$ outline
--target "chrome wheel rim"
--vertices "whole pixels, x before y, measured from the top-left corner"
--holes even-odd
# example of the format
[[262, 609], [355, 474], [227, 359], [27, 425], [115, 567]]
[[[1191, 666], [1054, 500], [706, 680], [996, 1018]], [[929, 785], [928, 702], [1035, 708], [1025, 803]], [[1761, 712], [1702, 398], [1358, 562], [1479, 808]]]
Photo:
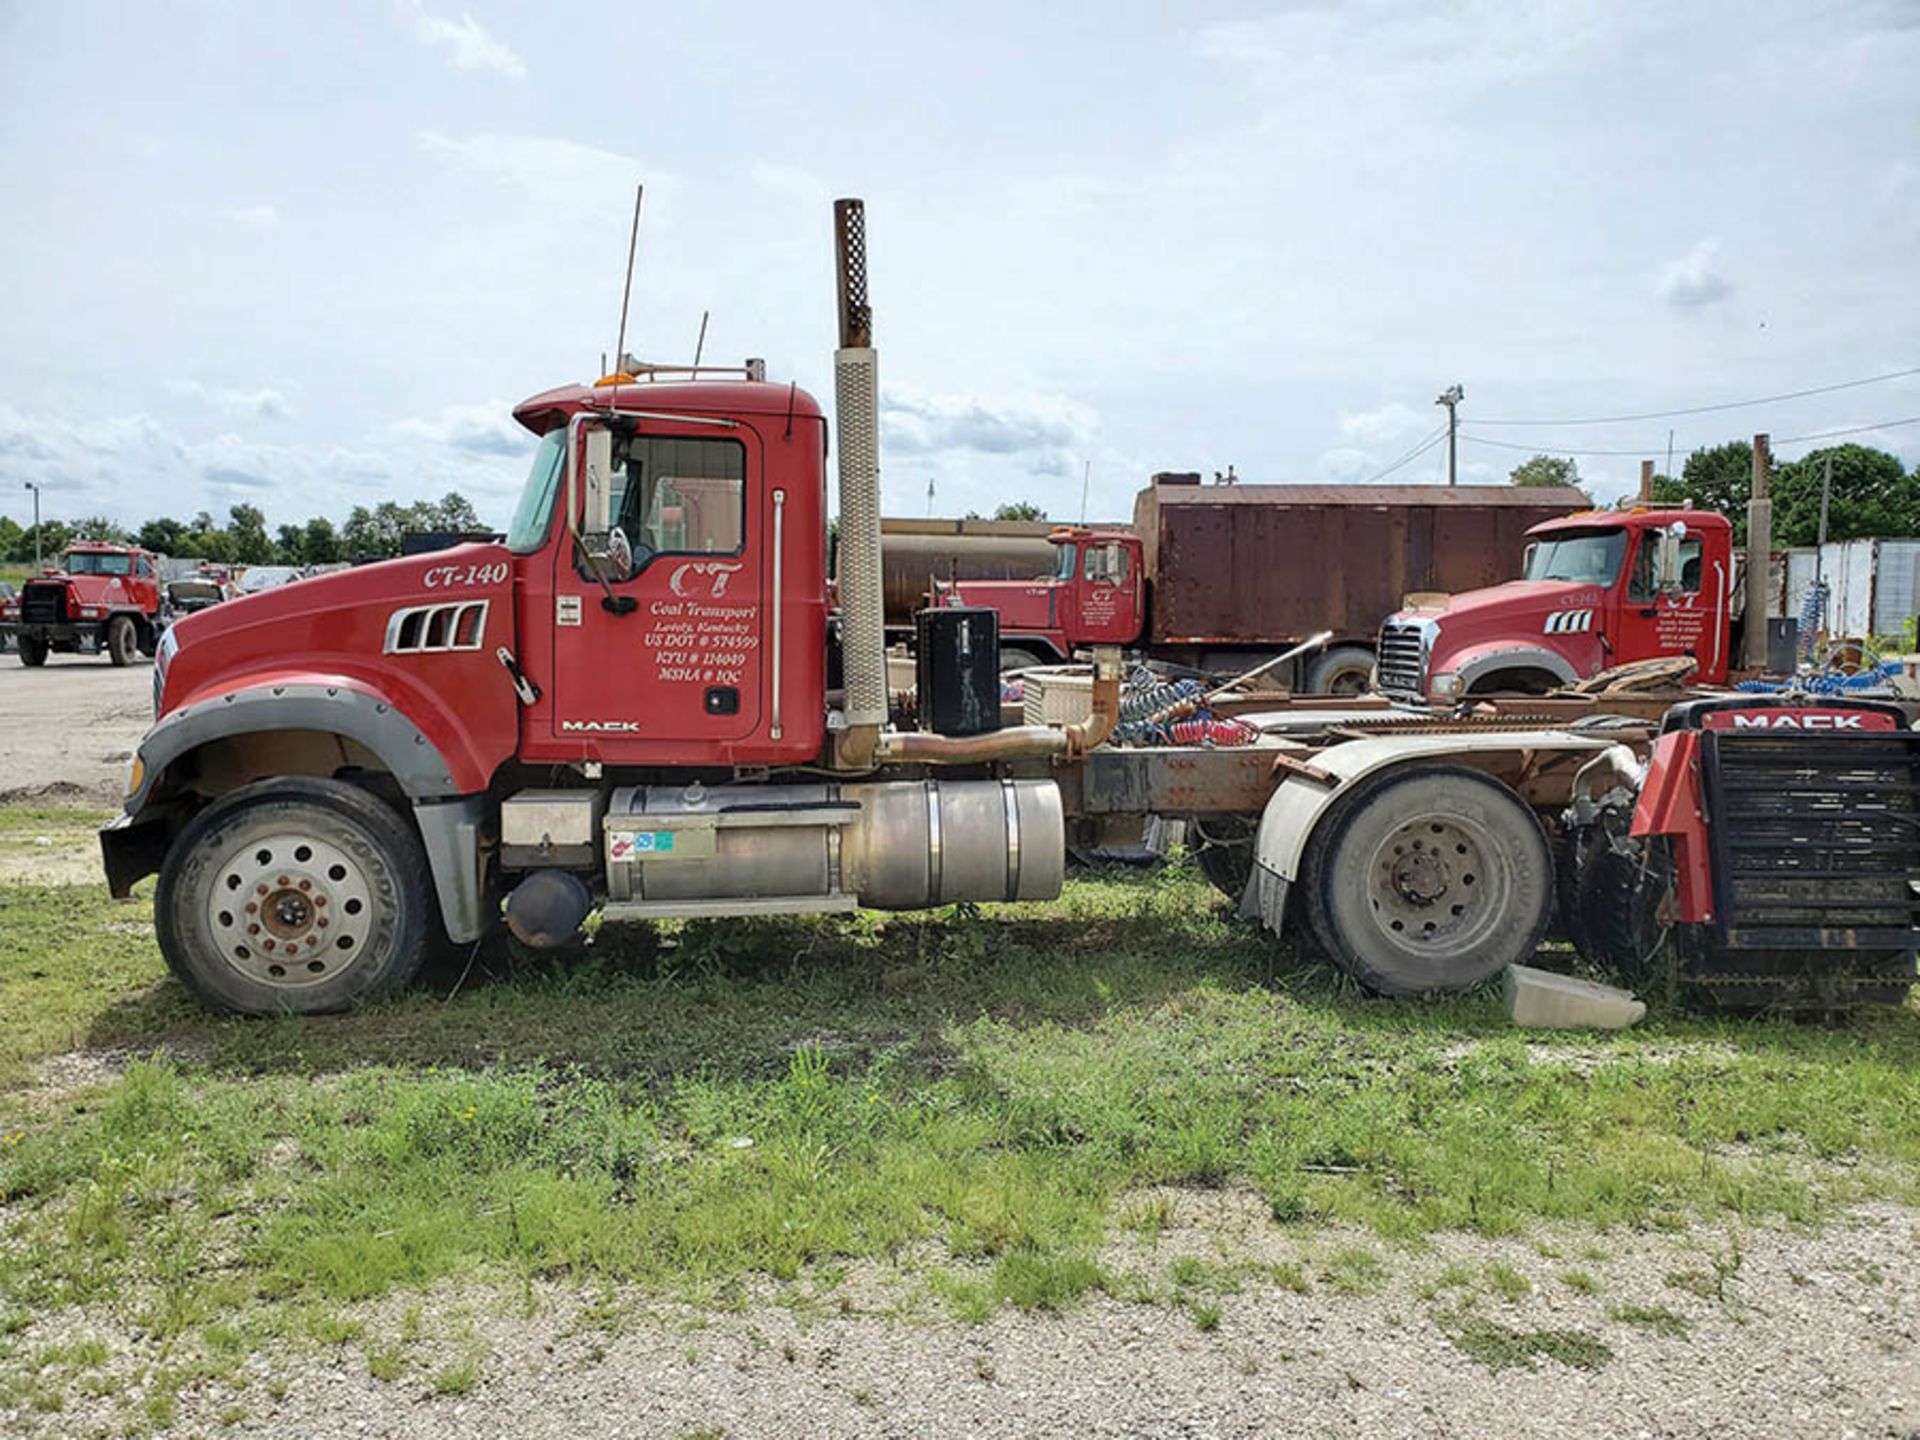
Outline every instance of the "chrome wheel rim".
[[222, 958], [232, 969], [253, 982], [281, 988], [304, 988], [334, 980], [366, 957], [376, 918], [375, 891], [362, 861], [337, 846], [302, 834], [274, 834], [240, 843], [216, 867], [206, 912], [209, 931]]

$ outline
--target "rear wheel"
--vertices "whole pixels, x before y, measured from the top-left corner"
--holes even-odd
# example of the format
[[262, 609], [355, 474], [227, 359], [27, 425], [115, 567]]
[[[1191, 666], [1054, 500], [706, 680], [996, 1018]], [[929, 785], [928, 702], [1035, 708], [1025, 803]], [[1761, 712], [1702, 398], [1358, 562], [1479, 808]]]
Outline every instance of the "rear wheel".
[[22, 664], [28, 667], [38, 667], [44, 665], [49, 652], [48, 642], [41, 638], [23, 634], [18, 639], [19, 651]]
[[1534, 954], [1552, 911], [1552, 866], [1545, 833], [1529, 808], [1505, 785], [1479, 772], [1451, 767], [1424, 767], [1387, 774], [1356, 789], [1323, 821], [1307, 850], [1300, 880], [1308, 923], [1321, 948], [1371, 990], [1393, 996], [1470, 988]]
[[1366, 693], [1370, 686], [1374, 663], [1373, 651], [1361, 646], [1340, 646], [1325, 652], [1313, 661], [1308, 671], [1306, 688], [1311, 694], [1360, 695]]
[[138, 649], [138, 636], [133, 622], [128, 616], [113, 616], [108, 623], [105, 638], [106, 649], [111, 663], [118, 668], [131, 664]]
[[1231, 899], [1239, 900], [1252, 876], [1254, 861], [1254, 844], [1259, 825], [1259, 817], [1250, 815], [1212, 815], [1188, 820], [1189, 843], [1196, 862], [1212, 886]]
[[425, 856], [412, 828], [385, 803], [340, 780], [294, 777], [266, 781], [235, 791], [199, 814], [174, 842], [162, 869], [154, 903], [160, 946], [173, 972], [208, 1005], [253, 1014], [337, 1011], [402, 987], [418, 972], [433, 931]]

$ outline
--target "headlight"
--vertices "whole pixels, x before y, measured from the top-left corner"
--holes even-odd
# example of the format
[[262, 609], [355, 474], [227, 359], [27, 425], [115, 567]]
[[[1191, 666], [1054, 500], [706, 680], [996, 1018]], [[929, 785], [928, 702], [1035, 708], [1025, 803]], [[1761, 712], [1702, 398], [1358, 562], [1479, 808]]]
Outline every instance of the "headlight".
[[79, 612], [82, 618], [99, 618], [103, 613], [102, 607], [90, 606], [81, 606]]
[[1460, 676], [1454, 672], [1441, 672], [1432, 677], [1429, 686], [1429, 692], [1433, 697], [1450, 700], [1457, 697], [1461, 689]]

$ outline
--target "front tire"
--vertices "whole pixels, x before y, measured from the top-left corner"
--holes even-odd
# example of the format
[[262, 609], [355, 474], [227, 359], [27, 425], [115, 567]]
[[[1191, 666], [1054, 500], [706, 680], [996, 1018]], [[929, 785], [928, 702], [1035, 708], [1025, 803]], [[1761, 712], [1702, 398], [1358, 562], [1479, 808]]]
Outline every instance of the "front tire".
[[249, 1014], [317, 1013], [342, 1010], [402, 988], [418, 972], [434, 929], [425, 855], [413, 829], [385, 803], [344, 781], [292, 776], [260, 782], [227, 795], [196, 816], [175, 841], [161, 870], [155, 901], [157, 937], [169, 967], [206, 1005]]
[[132, 620], [125, 615], [113, 616], [108, 622], [105, 638], [105, 645], [111, 664], [117, 667], [125, 667], [131, 663], [138, 649], [138, 635]]
[[1300, 881], [1310, 930], [1325, 952], [1369, 989], [1390, 996], [1468, 989], [1533, 956], [1552, 912], [1552, 864], [1546, 837], [1536, 816], [1509, 788], [1481, 772], [1453, 767], [1423, 767], [1388, 773], [1357, 788], [1324, 819], [1307, 849]]
[[49, 653], [49, 643], [41, 638], [28, 635], [21, 635], [18, 640], [21, 663], [26, 667], [37, 668], [44, 665]]

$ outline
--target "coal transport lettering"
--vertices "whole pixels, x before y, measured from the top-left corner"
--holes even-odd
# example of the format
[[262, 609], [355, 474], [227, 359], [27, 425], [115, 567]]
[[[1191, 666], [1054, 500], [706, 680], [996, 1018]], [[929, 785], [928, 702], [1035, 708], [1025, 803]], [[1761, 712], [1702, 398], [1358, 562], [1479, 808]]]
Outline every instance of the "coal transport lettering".
[[694, 685], [743, 685], [759, 645], [759, 605], [720, 605], [689, 600], [673, 601], [659, 600], [649, 606], [649, 627], [642, 638], [644, 647], [652, 654], [656, 679], [662, 683]]

